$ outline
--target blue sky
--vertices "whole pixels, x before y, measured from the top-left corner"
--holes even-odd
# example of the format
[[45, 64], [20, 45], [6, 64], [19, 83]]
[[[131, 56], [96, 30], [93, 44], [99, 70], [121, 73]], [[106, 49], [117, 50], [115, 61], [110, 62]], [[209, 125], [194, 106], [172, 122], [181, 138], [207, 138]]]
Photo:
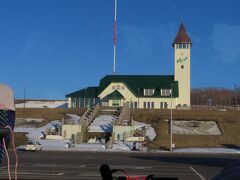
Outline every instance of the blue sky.
[[[17, 0], [5, 1], [1, 0], [0, 5], [0, 50], [1, 72], [0, 82], [10, 85], [14, 90], [16, 98], [23, 98], [24, 87], [27, 91], [27, 98], [63, 99], [65, 94], [78, 90], [87, 86], [97, 86], [103, 75], [112, 74], [113, 54], [113, 30], [114, 0]], [[191, 53], [191, 87], [215, 87], [234, 88], [234, 84], [240, 85], [240, 14], [239, 10], [240, 0], [203, 0], [199, 1], [187, 0], [118, 0], [117, 35], [117, 74], [173, 74], [173, 49], [171, 44], [176, 35], [180, 23], [182, 20], [193, 42]]]

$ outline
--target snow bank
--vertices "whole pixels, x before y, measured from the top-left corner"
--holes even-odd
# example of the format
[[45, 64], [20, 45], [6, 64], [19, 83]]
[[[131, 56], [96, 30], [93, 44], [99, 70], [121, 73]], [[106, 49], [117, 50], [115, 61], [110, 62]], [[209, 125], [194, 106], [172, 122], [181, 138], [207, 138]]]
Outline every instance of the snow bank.
[[146, 131], [146, 137], [147, 135], [152, 142], [155, 137], [156, 137], [156, 133], [153, 127], [149, 124], [143, 123], [136, 121], [132, 120], [134, 121], [132, 121], [135, 126], [137, 129], [141, 129], [141, 128], [145, 127]]

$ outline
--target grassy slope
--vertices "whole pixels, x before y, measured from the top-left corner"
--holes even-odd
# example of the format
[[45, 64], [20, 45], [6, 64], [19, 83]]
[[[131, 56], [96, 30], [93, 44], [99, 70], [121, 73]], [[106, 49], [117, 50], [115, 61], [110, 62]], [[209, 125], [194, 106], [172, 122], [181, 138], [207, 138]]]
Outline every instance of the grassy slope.
[[[232, 111], [225, 112], [213, 111], [186, 111], [175, 110], [173, 113], [173, 119], [190, 120], [215, 120], [221, 128], [223, 135], [219, 136], [199, 135], [173, 135], [173, 142], [177, 148], [190, 147], [209, 147], [236, 146], [240, 146], [240, 112]], [[154, 148], [163, 148], [168, 149], [169, 145], [170, 137], [168, 131], [168, 122], [164, 121], [164, 119], [170, 119], [170, 110], [136, 110], [134, 115], [134, 119], [138, 121], [152, 124], [155, 129], [157, 133], [157, 136], [152, 143], [148, 143], [147, 147]]]
[[82, 115], [87, 110], [84, 108], [74, 108], [66, 109], [61, 109], [45, 108], [47, 109], [39, 108], [25, 108], [27, 109], [22, 108], [18, 108], [17, 110], [16, 108], [16, 117], [19, 118], [43, 118], [44, 120], [40, 125], [39, 123], [39, 127], [46, 125], [49, 122], [53, 120], [61, 120], [64, 118], [65, 114], [66, 113]]

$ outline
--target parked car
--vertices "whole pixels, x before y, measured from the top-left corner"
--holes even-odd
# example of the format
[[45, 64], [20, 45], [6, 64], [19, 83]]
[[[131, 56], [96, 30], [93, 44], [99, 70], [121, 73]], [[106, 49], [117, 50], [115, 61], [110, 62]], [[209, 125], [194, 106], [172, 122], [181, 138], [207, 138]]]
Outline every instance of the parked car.
[[28, 141], [30, 142], [27, 142], [25, 150], [28, 151], [42, 151], [42, 147], [40, 143], [38, 142], [32, 141]]

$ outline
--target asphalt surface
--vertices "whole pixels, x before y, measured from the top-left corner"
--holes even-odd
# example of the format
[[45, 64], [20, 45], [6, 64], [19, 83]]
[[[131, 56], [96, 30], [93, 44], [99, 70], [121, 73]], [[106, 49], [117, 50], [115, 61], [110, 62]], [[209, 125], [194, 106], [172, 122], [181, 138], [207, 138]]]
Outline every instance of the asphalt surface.
[[[160, 177], [176, 177], [181, 180], [205, 180], [210, 179], [221, 171], [221, 169], [227, 165], [240, 160], [240, 156], [235, 155], [201, 155], [162, 153], [140, 153], [100, 152], [26, 152], [18, 152], [19, 157], [18, 172], [18, 179], [48, 179], [52, 180], [71, 179], [96, 180], [101, 179], [99, 168], [101, 164], [107, 164], [112, 168], [125, 170], [131, 176], [153, 174]], [[7, 166], [6, 157], [0, 168], [0, 179], [8, 179], [8, 166]], [[12, 177], [14, 177], [14, 156], [13, 152], [10, 152]], [[121, 173], [116, 175], [122, 175]]]

